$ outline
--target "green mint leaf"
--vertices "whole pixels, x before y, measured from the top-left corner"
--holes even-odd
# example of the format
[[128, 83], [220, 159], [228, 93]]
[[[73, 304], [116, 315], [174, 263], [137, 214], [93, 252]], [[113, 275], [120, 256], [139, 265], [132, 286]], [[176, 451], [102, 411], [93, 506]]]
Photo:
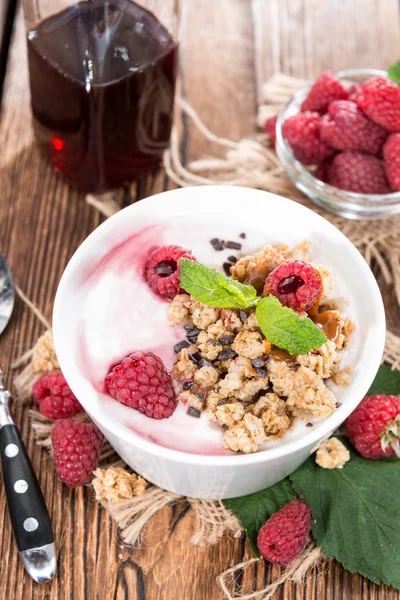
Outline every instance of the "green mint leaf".
[[381, 394], [388, 395], [400, 395], [400, 371], [396, 370], [397, 369], [392, 370], [389, 366], [381, 365], [373, 382], [369, 390], [367, 395]]
[[180, 286], [196, 300], [210, 306], [221, 308], [244, 309], [255, 305], [258, 300], [256, 291], [254, 287], [241, 284], [241, 283], [227, 277], [213, 269], [186, 259], [180, 259]]
[[292, 355], [300, 354], [301, 355], [307, 354], [312, 349], [316, 349], [322, 346], [328, 340], [323, 332], [308, 317], [304, 318], [300, 318], [296, 312], [289, 308], [282, 306], [278, 299], [274, 296], [270, 295], [261, 299], [258, 304], [256, 310], [256, 317], [259, 325], [266, 339], [275, 345], [286, 350]]
[[396, 83], [400, 85], [400, 60], [388, 67], [388, 72], [389, 78], [395, 82]]
[[[317, 543], [326, 556], [337, 559], [346, 569], [353, 573], [358, 573], [377, 583], [382, 582], [400, 589], [400, 524], [400, 461], [366, 460], [349, 448], [351, 453], [351, 460], [341, 469], [325, 469], [316, 465], [313, 455], [289, 478], [295, 490], [308, 504], [312, 511], [314, 521], [312, 532]], [[341, 438], [342, 442], [347, 443], [345, 439]]]
[[228, 508], [237, 516], [243, 527], [246, 530], [249, 543], [255, 554], [259, 557], [259, 552], [257, 546], [257, 538], [259, 530], [265, 523], [268, 518], [286, 504], [296, 497], [288, 478], [269, 488], [253, 494], [243, 497], [223, 500], [224, 505]]

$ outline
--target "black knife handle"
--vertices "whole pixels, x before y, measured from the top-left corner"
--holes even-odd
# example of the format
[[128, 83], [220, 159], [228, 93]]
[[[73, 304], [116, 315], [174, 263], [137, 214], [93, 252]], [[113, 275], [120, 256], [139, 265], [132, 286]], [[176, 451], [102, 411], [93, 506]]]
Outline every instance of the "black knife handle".
[[7, 500], [13, 531], [19, 551], [23, 551], [41, 547], [54, 541], [50, 519], [40, 487], [24, 444], [15, 425], [7, 424], [0, 428], [0, 449], [4, 483]]

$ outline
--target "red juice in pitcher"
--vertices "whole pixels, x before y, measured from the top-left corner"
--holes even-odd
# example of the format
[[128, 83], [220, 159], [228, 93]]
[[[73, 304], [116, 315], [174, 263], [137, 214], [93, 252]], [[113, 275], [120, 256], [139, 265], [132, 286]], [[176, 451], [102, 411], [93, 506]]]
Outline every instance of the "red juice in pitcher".
[[94, 0], [87, 2], [80, 2], [40, 22], [28, 35], [28, 53], [33, 120], [36, 139], [57, 170], [75, 187], [86, 192], [98, 192], [114, 188], [148, 173], [160, 164], [163, 152], [168, 147], [171, 131], [177, 57], [177, 45], [167, 30], [152, 13], [129, 0]]

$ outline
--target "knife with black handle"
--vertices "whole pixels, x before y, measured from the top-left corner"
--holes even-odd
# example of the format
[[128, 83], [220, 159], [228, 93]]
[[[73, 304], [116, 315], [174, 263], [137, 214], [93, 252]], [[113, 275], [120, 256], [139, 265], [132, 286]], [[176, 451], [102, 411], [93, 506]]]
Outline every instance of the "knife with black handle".
[[50, 519], [40, 487], [24, 444], [10, 414], [9, 408], [11, 400], [11, 395], [4, 387], [2, 381], [2, 374], [0, 369], [0, 450], [4, 484], [13, 531], [21, 558], [28, 573], [35, 582], [43, 583], [52, 579], [56, 571], [56, 553], [53, 534]]

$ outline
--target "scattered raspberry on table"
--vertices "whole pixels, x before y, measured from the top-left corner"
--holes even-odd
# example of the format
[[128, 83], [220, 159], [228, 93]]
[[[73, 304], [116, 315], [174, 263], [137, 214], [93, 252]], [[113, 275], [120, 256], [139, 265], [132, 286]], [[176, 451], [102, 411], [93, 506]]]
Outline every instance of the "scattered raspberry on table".
[[54, 458], [54, 462], [57, 473], [62, 482], [71, 487], [82, 485], [89, 481], [93, 471], [97, 468], [100, 455], [103, 436], [97, 427], [92, 423], [83, 423], [75, 421], [71, 419], [61, 419], [56, 422], [53, 428], [52, 435], [52, 445]]
[[378, 459], [396, 453], [400, 458], [400, 447], [399, 443], [400, 433], [400, 399], [392, 395], [387, 396], [379, 394], [378, 395], [366, 396], [345, 422], [345, 429], [351, 443], [364, 458], [373, 459]]
[[55, 370], [44, 374], [34, 383], [32, 392], [34, 399], [39, 405], [40, 412], [51, 420], [55, 420], [70, 417], [84, 410], [81, 405], [69, 387], [61, 371]]
[[169, 418], [176, 408], [176, 400], [170, 376], [161, 359], [152, 353], [137, 351], [124, 358], [121, 362], [112, 369], [105, 379], [105, 386], [112, 397], [128, 407], [133, 408], [153, 419]]
[[272, 516], [260, 529], [257, 540], [257, 545], [261, 555], [268, 561], [274, 564], [285, 565], [291, 562], [301, 555], [305, 548], [308, 541], [312, 523], [312, 517], [310, 507], [302, 500], [296, 499], [286, 505]]

